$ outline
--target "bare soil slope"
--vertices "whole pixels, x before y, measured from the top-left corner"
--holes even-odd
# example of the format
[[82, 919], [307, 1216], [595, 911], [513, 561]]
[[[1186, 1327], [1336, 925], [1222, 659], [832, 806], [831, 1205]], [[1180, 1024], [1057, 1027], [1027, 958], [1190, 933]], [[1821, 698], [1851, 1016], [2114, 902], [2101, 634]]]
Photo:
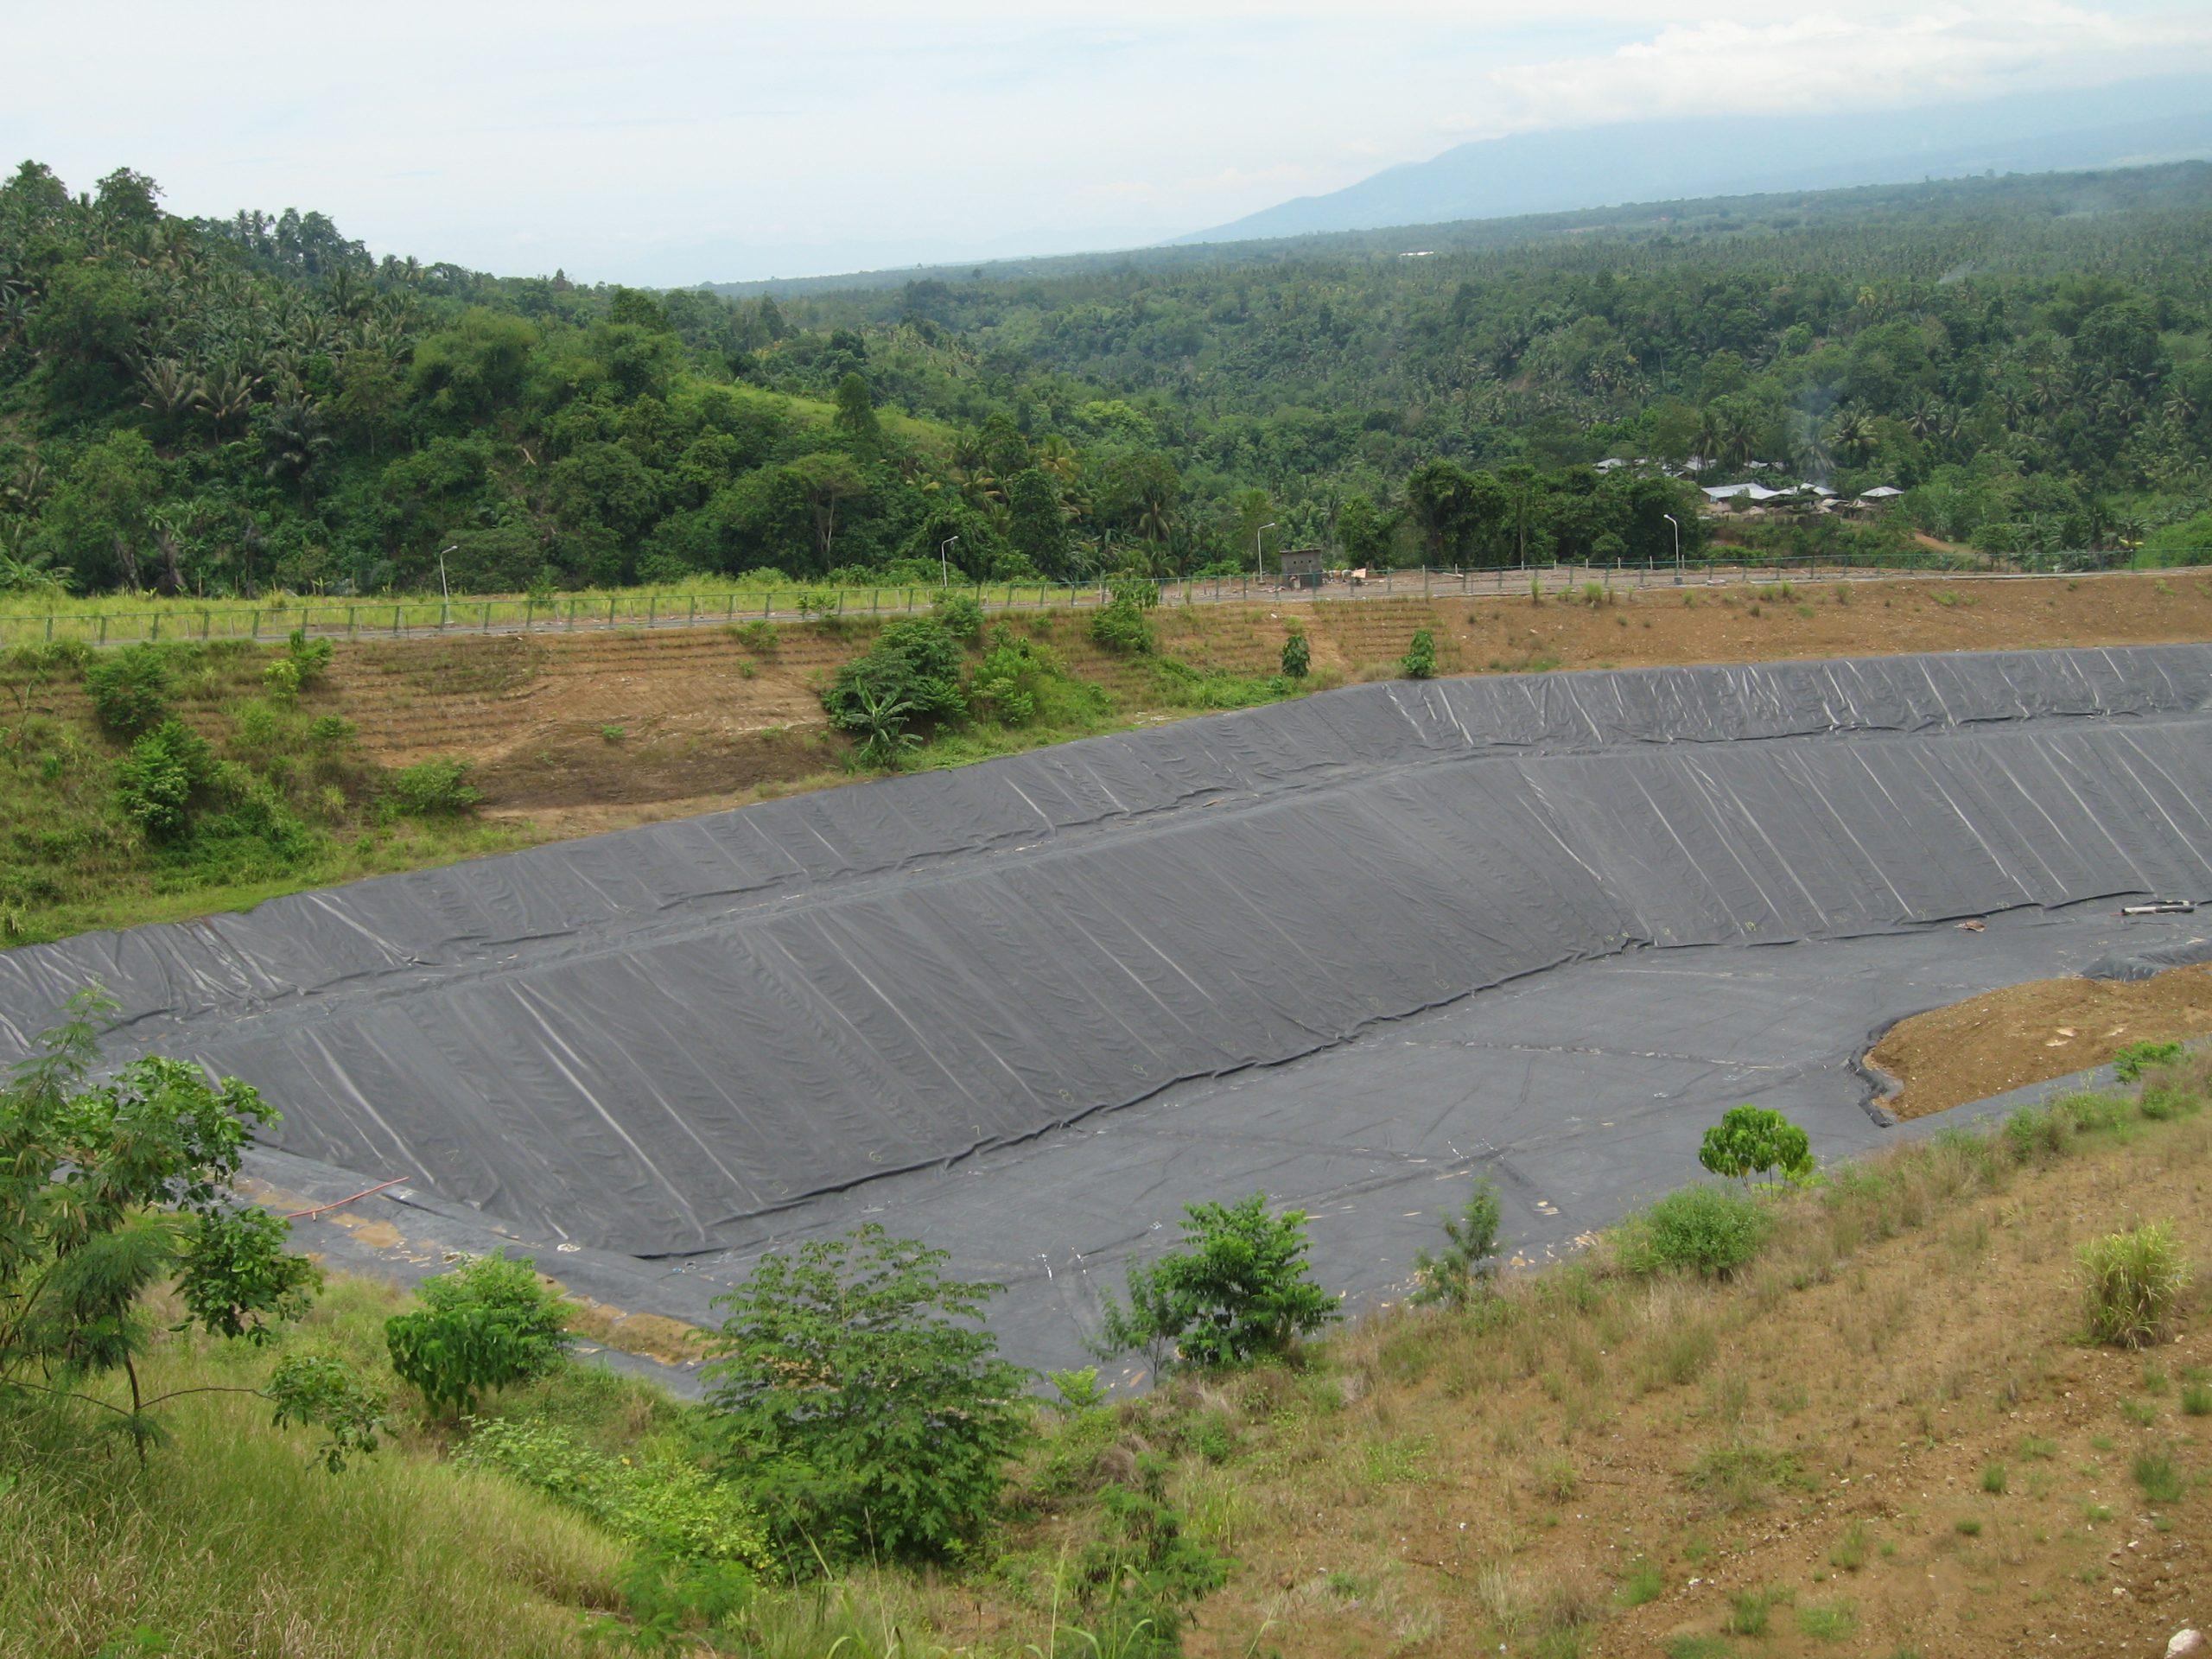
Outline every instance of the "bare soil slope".
[[[844, 745], [823, 726], [815, 689], [872, 638], [872, 626], [785, 626], [769, 644], [730, 628], [341, 645], [322, 703], [357, 722], [371, 752], [391, 763], [448, 754], [474, 762], [490, 809], [552, 837], [733, 804], [835, 775]], [[2212, 579], [2147, 575], [2017, 582], [1852, 583], [1789, 589], [1673, 588], [1618, 590], [1594, 603], [1527, 598], [1325, 600], [1163, 608], [1157, 615], [1162, 652], [1198, 667], [1271, 672], [1294, 624], [1308, 631], [1317, 683], [1392, 677], [1416, 628], [1434, 632], [1440, 672], [1456, 674], [2212, 639]], [[994, 617], [1049, 643], [1072, 672], [1105, 685], [1128, 719], [1167, 708], [1153, 669], [1093, 646], [1080, 616], [1047, 611]]]

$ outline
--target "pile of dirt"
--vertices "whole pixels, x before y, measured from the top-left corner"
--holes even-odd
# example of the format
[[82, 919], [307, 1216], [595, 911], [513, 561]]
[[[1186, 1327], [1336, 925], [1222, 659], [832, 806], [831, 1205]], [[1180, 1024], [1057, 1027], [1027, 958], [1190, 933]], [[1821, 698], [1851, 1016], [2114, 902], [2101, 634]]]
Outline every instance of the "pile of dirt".
[[2212, 1033], [2212, 968], [2189, 965], [2132, 982], [2065, 978], [2019, 984], [1908, 1018], [1891, 1028], [1867, 1056], [1868, 1065], [1903, 1084], [1902, 1092], [1885, 1103], [1900, 1118], [1921, 1116], [2107, 1063], [2130, 1043], [2191, 1039]]

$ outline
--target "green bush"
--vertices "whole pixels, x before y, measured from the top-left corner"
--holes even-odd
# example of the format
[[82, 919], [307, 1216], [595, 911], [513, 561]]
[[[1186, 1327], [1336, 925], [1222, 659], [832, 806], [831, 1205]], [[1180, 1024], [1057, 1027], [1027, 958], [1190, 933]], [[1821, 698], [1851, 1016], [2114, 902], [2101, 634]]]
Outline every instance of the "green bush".
[[983, 608], [976, 598], [969, 594], [947, 592], [940, 594], [931, 605], [931, 617], [951, 636], [964, 644], [973, 644], [981, 638], [984, 620]]
[[398, 770], [391, 779], [391, 798], [400, 812], [416, 817], [447, 816], [466, 812], [481, 799], [481, 793], [466, 780], [471, 763], [452, 759], [432, 759]]
[[288, 702], [321, 680], [331, 660], [334, 651], [330, 640], [321, 639], [309, 639], [302, 628], [292, 631], [284, 654], [265, 666], [263, 676], [270, 695], [280, 702]]
[[1623, 1223], [1617, 1242], [1618, 1259], [1624, 1270], [1640, 1274], [1685, 1270], [1707, 1277], [1725, 1277], [1751, 1261], [1765, 1240], [1770, 1218], [1766, 1210], [1751, 1195], [1732, 1189], [1706, 1185], [1686, 1188], [1667, 1195]]
[[2113, 1062], [2117, 1077], [2123, 1082], [2133, 1083], [2139, 1081], [2146, 1070], [2174, 1064], [2183, 1053], [2182, 1045], [2177, 1041], [2139, 1041], [2123, 1046], [2116, 1054]]
[[995, 630], [992, 645], [971, 677], [968, 694], [969, 703], [979, 711], [995, 715], [1002, 724], [1017, 727], [1027, 723], [1035, 716], [1040, 683], [1058, 677], [1058, 667], [1048, 652], [1001, 627]]
[[2090, 1338], [2100, 1344], [2128, 1347], [2148, 1345], [2162, 1338], [2190, 1281], [2190, 1266], [2171, 1222], [2159, 1222], [2094, 1239], [2081, 1246], [2078, 1259], [2082, 1276]]
[[542, 1421], [471, 1420], [471, 1435], [454, 1459], [464, 1465], [496, 1469], [588, 1514], [618, 1535], [659, 1556], [680, 1560], [734, 1562], [758, 1570], [771, 1565], [766, 1533], [755, 1510], [737, 1486], [715, 1480], [691, 1462], [650, 1448], [643, 1459], [613, 1459], [587, 1446], [569, 1430]]
[[1166, 1659], [1182, 1651], [1180, 1636], [1191, 1605], [1224, 1585], [1231, 1562], [1210, 1552], [1186, 1535], [1183, 1516], [1166, 1501], [1165, 1460], [1149, 1454], [1138, 1463], [1138, 1485], [1109, 1487], [1101, 1493], [1102, 1523], [1099, 1534], [1073, 1563], [1077, 1598], [1090, 1626], [1086, 1634], [1094, 1650], [1131, 1659]]
[[961, 684], [964, 658], [960, 644], [944, 625], [933, 619], [911, 619], [889, 624], [871, 649], [841, 666], [822, 700], [832, 725], [844, 732], [873, 735], [881, 726], [883, 709], [898, 709], [900, 721], [957, 719], [966, 711]]
[[995, 1338], [980, 1323], [995, 1285], [947, 1281], [939, 1270], [947, 1255], [869, 1224], [837, 1238], [810, 1240], [793, 1255], [766, 1253], [745, 1283], [716, 1301], [729, 1312], [704, 1375], [725, 1421], [733, 1460], [746, 1471], [790, 1564], [876, 1552], [896, 1557], [955, 1555], [976, 1541], [996, 1510], [1008, 1460], [1030, 1431], [1022, 1371], [997, 1357]]
[[122, 811], [152, 840], [173, 839], [188, 827], [193, 798], [213, 780], [216, 766], [208, 744], [179, 721], [168, 720], [137, 740], [116, 768], [116, 800]]
[[1431, 629], [1416, 630], [1412, 639], [1408, 651], [1402, 660], [1402, 671], [1408, 678], [1427, 679], [1435, 675], [1437, 666], [1433, 636]]
[[455, 1270], [424, 1281], [417, 1292], [423, 1306], [387, 1320], [385, 1336], [395, 1374], [417, 1389], [433, 1409], [447, 1405], [458, 1414], [474, 1410], [484, 1392], [543, 1377], [560, 1366], [570, 1339], [564, 1327], [561, 1300], [543, 1285], [529, 1258], [510, 1261], [502, 1253], [477, 1259]]
[[1144, 607], [1128, 594], [1118, 594], [1111, 601], [1093, 613], [1089, 626], [1090, 638], [1100, 646], [1123, 655], [1150, 654], [1155, 647], [1154, 635]]
[[157, 645], [132, 645], [111, 652], [93, 662], [85, 673], [87, 690], [101, 723], [111, 733], [132, 737], [165, 721], [173, 693], [166, 653]]
[[1199, 1369], [1221, 1369], [1286, 1352], [1298, 1336], [1311, 1333], [1338, 1316], [1335, 1300], [1311, 1280], [1305, 1211], [1268, 1215], [1265, 1193], [1257, 1192], [1233, 1207], [1208, 1203], [1186, 1206], [1181, 1249], [1148, 1264], [1132, 1262], [1127, 1272], [1128, 1301], [1122, 1306], [1109, 1295], [1096, 1350], [1102, 1358], [1132, 1351], [1144, 1352], [1157, 1371], [1173, 1360]]
[[1311, 651], [1307, 638], [1302, 631], [1293, 628], [1281, 647], [1281, 664], [1282, 674], [1294, 680], [1303, 680], [1310, 671]]

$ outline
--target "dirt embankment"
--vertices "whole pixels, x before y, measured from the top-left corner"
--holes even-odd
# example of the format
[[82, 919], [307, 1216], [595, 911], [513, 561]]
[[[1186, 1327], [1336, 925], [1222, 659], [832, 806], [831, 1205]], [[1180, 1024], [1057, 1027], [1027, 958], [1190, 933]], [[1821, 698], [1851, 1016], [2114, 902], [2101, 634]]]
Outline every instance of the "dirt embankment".
[[2191, 1039], [2212, 1033], [2212, 968], [2194, 966], [2171, 969], [2145, 981], [2113, 982], [2072, 978], [2040, 981], [2007, 988], [1903, 1020], [1885, 1035], [1867, 1057], [1873, 1066], [1902, 1082], [1903, 1091], [1886, 1103], [1900, 1117], [1917, 1117], [2109, 1062], [2127, 1044]]
[[[447, 754], [473, 761], [489, 809], [553, 838], [728, 805], [836, 779], [844, 744], [823, 723], [817, 687], [874, 635], [866, 623], [835, 630], [793, 623], [764, 632], [733, 628], [341, 644], [321, 705], [355, 721], [370, 752], [391, 764]], [[1293, 624], [1306, 629], [1319, 684], [1392, 677], [1416, 628], [1434, 633], [1440, 671], [1449, 674], [1733, 662], [1956, 650], [2158, 643], [2212, 638], [2212, 579], [2148, 575], [2088, 579], [1799, 585], [1789, 588], [1672, 587], [1618, 589], [1594, 603], [1526, 596], [1300, 601], [1164, 608], [1156, 614], [1163, 652], [1201, 668], [1270, 673]], [[1104, 685], [1126, 718], [1156, 711], [1160, 680], [1146, 665], [1105, 654], [1088, 640], [1081, 615], [1050, 611], [1000, 613], [992, 619], [1046, 642], [1072, 672]]]

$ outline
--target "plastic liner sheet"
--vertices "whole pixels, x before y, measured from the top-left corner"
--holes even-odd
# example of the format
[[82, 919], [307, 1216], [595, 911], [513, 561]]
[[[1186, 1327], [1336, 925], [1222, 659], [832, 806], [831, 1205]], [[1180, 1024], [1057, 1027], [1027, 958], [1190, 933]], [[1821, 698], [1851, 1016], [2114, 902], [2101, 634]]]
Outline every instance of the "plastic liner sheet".
[[124, 1007], [115, 1049], [187, 1053], [257, 1084], [284, 1111], [283, 1148], [349, 1169], [401, 1174], [536, 1234], [639, 1255], [705, 1251], [759, 1236], [759, 1218], [817, 1195], [1018, 1141], [1192, 1078], [1217, 1077], [1332, 1047], [1365, 1027], [1550, 968], [1640, 947], [1764, 944], [1893, 933], [1944, 919], [2121, 894], [2212, 893], [2212, 646], [2000, 653], [1383, 684], [273, 901], [247, 914], [87, 938], [0, 955], [0, 1048], [24, 1044], [69, 993], [97, 976]]

